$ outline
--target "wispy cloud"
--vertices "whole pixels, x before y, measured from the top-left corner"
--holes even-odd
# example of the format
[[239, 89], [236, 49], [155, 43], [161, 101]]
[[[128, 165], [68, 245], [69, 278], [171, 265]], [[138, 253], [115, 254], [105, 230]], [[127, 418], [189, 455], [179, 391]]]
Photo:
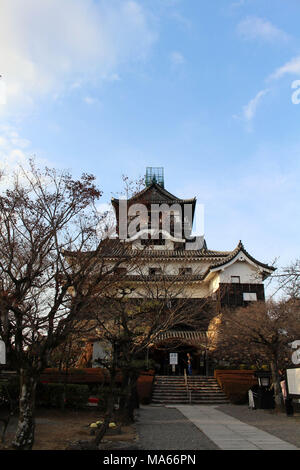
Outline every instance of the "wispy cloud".
[[93, 0], [28, 0], [24, 2], [17, 0], [1, 0], [0, 31], [0, 53], [2, 68], [0, 72], [6, 83], [6, 104], [0, 106], [0, 112], [25, 110], [40, 98], [46, 96], [53, 96], [86, 82], [116, 78], [122, 65], [130, 61], [143, 60], [156, 39], [156, 35], [150, 19], [143, 7], [137, 0], [112, 0], [108, 2], [101, 0], [97, 2]]
[[177, 51], [173, 51], [170, 55], [170, 60], [172, 64], [176, 66], [181, 65], [184, 63], [185, 63], [185, 59], [183, 55], [179, 52]]
[[252, 121], [256, 113], [258, 107], [262, 99], [269, 91], [269, 89], [265, 89], [260, 91], [259, 91], [256, 96], [252, 99], [250, 100], [248, 104], [244, 106], [243, 111], [243, 116], [245, 120], [249, 122]]
[[191, 21], [180, 13], [176, 11], [171, 13], [171, 17], [178, 23], [181, 28], [187, 31], [191, 29], [192, 25]]
[[253, 16], [249, 16], [238, 24], [237, 29], [238, 34], [244, 39], [248, 40], [252, 40], [259, 39], [269, 42], [277, 42], [279, 41], [284, 42], [289, 40], [289, 35], [274, 25], [269, 21], [261, 18]]
[[6, 185], [8, 180], [8, 179], [12, 172], [16, 170], [19, 165], [26, 166], [28, 161], [27, 159], [31, 144], [29, 140], [22, 138], [14, 127], [10, 126], [0, 126], [0, 171], [4, 172], [5, 178], [1, 180], [1, 186], [4, 180]]
[[270, 75], [269, 79], [278, 79], [282, 77], [287, 74], [300, 75], [300, 56], [297, 56], [292, 59], [284, 64], [284, 65], [276, 69], [274, 73]]
[[99, 102], [98, 99], [95, 98], [90, 96], [85, 96], [83, 99], [83, 100], [86, 104], [91, 105], [95, 104]]
[[238, 1], [231, 3], [230, 8], [238, 8], [245, 5], [245, 0], [238, 0]]
[[257, 93], [255, 97], [250, 100], [243, 108], [242, 112], [238, 115], [234, 115], [233, 118], [237, 119], [244, 122], [246, 126], [246, 130], [249, 132], [253, 131], [252, 124], [253, 120], [256, 114], [258, 108], [264, 96], [268, 93], [269, 93], [270, 89], [263, 89]]

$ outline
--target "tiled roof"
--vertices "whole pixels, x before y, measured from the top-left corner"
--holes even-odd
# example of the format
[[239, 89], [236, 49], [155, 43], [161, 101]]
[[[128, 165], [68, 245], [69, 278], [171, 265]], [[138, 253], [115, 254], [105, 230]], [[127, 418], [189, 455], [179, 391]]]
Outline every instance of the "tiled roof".
[[224, 251], [208, 250], [206, 247], [199, 250], [188, 250], [182, 249], [176, 250], [158, 249], [150, 249], [146, 247], [141, 250], [139, 249], [133, 250], [130, 245], [121, 242], [117, 239], [106, 239], [100, 253], [103, 257], [112, 258], [116, 258], [124, 255], [125, 252], [134, 256], [135, 254], [142, 259], [152, 258], [163, 259], [169, 259], [173, 258], [180, 259], [191, 259], [195, 258], [205, 260], [215, 260], [220, 261], [228, 257], [233, 252]]
[[[126, 263], [126, 259], [134, 261], [134, 257], [141, 260], [159, 260], [163, 261], [168, 260], [190, 260], [208, 262], [209, 266], [203, 274], [193, 275], [186, 274], [182, 277], [185, 281], [189, 279], [192, 281], [203, 280], [212, 269], [220, 268], [234, 259], [237, 254], [241, 252], [254, 263], [269, 271], [274, 271], [275, 268], [259, 261], [252, 257], [245, 249], [241, 241], [233, 251], [219, 251], [206, 249], [206, 243], [201, 250], [163, 250], [150, 249], [146, 247], [143, 249], [132, 249], [130, 244], [120, 242], [120, 239], [107, 239], [102, 242], [101, 250], [99, 250], [99, 257], [103, 259], [114, 260], [122, 257]], [[159, 280], [159, 276], [139, 276], [130, 274], [125, 277], [127, 281], [136, 280]], [[163, 276], [163, 280], [180, 280], [179, 276]], [[71, 252], [65, 252], [66, 255], [72, 256], [78, 256], [79, 253]], [[84, 256], [84, 252], [79, 255]]]
[[[128, 204], [129, 203], [143, 199], [150, 201], [148, 202], [162, 203], [167, 202], [172, 203], [181, 203], [179, 204], [186, 203], [193, 204], [196, 202], [196, 198], [186, 199], [182, 199], [175, 196], [169, 192], [164, 188], [157, 183], [153, 182], [150, 186], [146, 187], [141, 191], [133, 196], [128, 200]], [[118, 205], [120, 199], [112, 198], [112, 203]]]
[[163, 275], [165, 274], [159, 275], [143, 275], [139, 274], [135, 275], [129, 275], [124, 275], [123, 279], [127, 281], [132, 281], [149, 282], [154, 281], [152, 282], [163, 281], [169, 281], [169, 282], [173, 281], [177, 282], [182, 281], [188, 282], [186, 281], [202, 281], [204, 278], [204, 274], [195, 274], [173, 275]]
[[274, 271], [276, 268], [273, 267], [261, 262], [257, 260], [248, 253], [244, 247], [244, 246], [241, 240], [240, 240], [236, 248], [225, 258], [211, 266], [211, 268], [221, 267], [231, 261], [239, 252], [243, 252], [248, 258], [256, 264], [268, 270], [270, 270]]
[[168, 339], [181, 339], [193, 341], [202, 341], [206, 344], [206, 332], [197, 330], [198, 331], [186, 330], [169, 330], [162, 333], [155, 339], [155, 343], [167, 340]]

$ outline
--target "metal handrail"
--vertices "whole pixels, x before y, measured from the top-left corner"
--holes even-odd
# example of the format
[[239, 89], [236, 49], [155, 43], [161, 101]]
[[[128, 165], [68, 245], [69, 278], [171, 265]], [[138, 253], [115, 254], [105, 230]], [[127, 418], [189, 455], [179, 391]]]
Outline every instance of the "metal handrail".
[[187, 397], [189, 401], [190, 405], [191, 403], [191, 390], [189, 390], [188, 380], [186, 372], [186, 369], [184, 369], [184, 377], [185, 385], [187, 393]]

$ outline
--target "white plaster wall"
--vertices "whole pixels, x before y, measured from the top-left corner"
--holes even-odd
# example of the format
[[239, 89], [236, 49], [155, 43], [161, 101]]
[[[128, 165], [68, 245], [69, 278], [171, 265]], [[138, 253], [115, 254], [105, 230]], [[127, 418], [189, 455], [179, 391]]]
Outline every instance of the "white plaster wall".
[[[176, 285], [174, 284], [170, 289], [168, 293], [171, 298], [206, 298], [209, 294], [209, 286], [207, 283], [199, 282], [192, 282], [188, 285], [184, 285], [180, 284]], [[131, 294], [127, 297], [136, 298], [155, 298], [157, 287], [157, 283], [153, 284], [153, 288], [152, 289], [150, 281], [148, 291], [142, 284], [136, 283], [136, 290]], [[162, 288], [162, 292], [164, 291], [165, 287], [163, 284]]]
[[179, 275], [179, 269], [186, 267], [192, 268], [192, 274], [199, 275], [203, 273], [208, 269], [209, 263], [207, 262], [183, 260], [170, 261], [162, 262], [158, 259], [154, 259], [145, 261], [144, 264], [137, 262], [141, 265], [135, 268], [134, 266], [129, 270], [128, 274], [135, 275], [141, 274], [146, 275], [149, 273], [149, 268], [161, 268], [163, 272], [168, 275]]
[[209, 285], [209, 289], [210, 293], [213, 293], [217, 291], [219, 287], [220, 282], [220, 278], [219, 273], [216, 273], [212, 280], [210, 281]]
[[236, 261], [236, 262], [225, 268], [224, 271], [220, 271], [220, 283], [231, 283], [231, 276], [240, 276], [240, 283], [251, 283], [255, 284], [262, 283], [262, 275], [257, 268], [246, 261]]

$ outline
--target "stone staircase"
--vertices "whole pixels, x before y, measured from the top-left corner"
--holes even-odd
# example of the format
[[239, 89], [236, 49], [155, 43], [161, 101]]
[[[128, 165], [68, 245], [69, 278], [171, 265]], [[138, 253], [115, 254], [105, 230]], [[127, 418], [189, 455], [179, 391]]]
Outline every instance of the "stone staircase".
[[215, 378], [214, 377], [198, 376], [187, 376], [188, 390], [185, 384], [184, 376], [156, 376], [155, 378], [152, 396], [152, 403], [171, 404], [220, 404], [229, 403], [229, 400], [219, 386]]

